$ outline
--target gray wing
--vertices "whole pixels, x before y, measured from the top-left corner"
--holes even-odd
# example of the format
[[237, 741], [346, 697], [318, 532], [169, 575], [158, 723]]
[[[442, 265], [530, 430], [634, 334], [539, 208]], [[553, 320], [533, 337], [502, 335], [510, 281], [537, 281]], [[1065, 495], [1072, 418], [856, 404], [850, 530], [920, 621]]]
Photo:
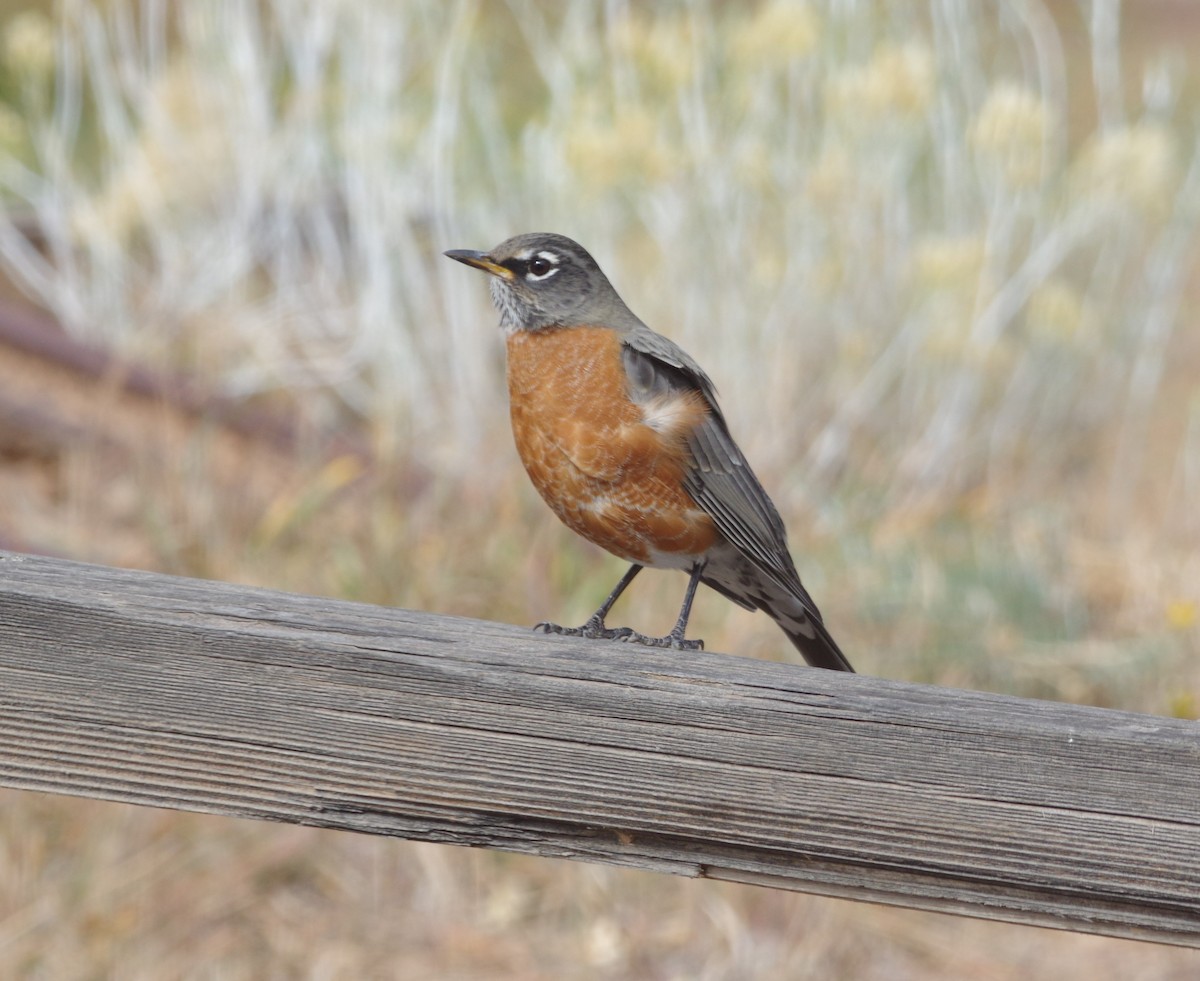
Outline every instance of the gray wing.
[[[644, 327], [625, 335], [624, 359], [636, 400], [676, 390], [699, 390], [712, 410], [688, 440], [693, 463], [685, 477], [685, 489], [697, 504], [712, 517], [722, 536], [768, 577], [797, 598], [818, 621], [822, 618], [815, 604], [802, 585], [787, 546], [786, 531], [779, 514], [732, 437], [716, 400], [715, 386], [693, 359], [668, 339]], [[745, 600], [705, 577], [706, 582], [743, 607], [749, 605]]]
[[[648, 395], [656, 395], [679, 389], [698, 389], [716, 414], [720, 414], [717, 402], [715, 385], [695, 360], [674, 342], [637, 321], [636, 327], [626, 330], [623, 337], [625, 345], [625, 366], [636, 388], [645, 387]], [[648, 356], [639, 358], [637, 354]]]

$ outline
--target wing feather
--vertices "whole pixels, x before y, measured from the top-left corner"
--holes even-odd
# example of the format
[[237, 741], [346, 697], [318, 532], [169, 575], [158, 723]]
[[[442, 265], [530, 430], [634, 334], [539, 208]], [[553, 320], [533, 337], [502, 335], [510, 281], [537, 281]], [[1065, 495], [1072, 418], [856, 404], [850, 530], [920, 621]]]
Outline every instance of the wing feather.
[[[821, 620], [819, 610], [801, 583], [788, 549], [785, 528], [777, 510], [732, 437], [716, 400], [715, 386], [693, 359], [668, 339], [644, 327], [626, 334], [624, 356], [635, 399], [642, 401], [670, 392], [688, 388], [702, 394], [710, 410], [687, 439], [690, 462], [684, 476], [684, 487], [695, 503], [711, 516], [722, 536], [756, 567], [787, 592], [799, 598], [814, 619]], [[706, 579], [707, 583], [745, 606], [744, 600], [732, 596], [727, 589]]]

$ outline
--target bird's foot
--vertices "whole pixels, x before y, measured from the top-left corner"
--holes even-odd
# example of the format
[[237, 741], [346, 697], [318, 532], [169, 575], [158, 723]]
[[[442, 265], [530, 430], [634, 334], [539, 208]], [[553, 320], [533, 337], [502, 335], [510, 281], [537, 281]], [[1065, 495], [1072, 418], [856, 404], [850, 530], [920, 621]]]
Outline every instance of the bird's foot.
[[628, 629], [621, 639], [627, 642], [651, 647], [690, 651], [704, 651], [704, 641], [700, 639], [686, 639], [681, 631], [673, 631], [666, 636], [658, 637], [649, 637]]
[[607, 628], [602, 617], [594, 616], [583, 625], [579, 627], [565, 627], [561, 625], [545, 621], [537, 623], [533, 629], [548, 634], [553, 634], [590, 639], [623, 640], [628, 638], [635, 633], [629, 627], [615, 628]]

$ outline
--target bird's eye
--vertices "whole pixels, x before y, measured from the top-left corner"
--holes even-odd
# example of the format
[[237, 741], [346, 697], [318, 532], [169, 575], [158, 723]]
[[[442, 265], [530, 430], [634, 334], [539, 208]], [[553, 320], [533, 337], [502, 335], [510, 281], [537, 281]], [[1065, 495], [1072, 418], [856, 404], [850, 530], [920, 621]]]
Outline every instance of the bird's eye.
[[559, 263], [559, 257], [555, 252], [546, 250], [537, 253], [527, 258], [526, 273], [526, 279], [531, 282], [545, 280], [552, 276], [558, 271]]

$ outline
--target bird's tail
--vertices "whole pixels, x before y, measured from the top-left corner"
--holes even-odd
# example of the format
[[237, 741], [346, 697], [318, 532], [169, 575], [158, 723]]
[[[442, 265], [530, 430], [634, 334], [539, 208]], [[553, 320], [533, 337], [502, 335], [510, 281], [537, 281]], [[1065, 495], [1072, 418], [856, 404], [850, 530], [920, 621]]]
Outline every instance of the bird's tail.
[[854, 669], [820, 618], [802, 609], [798, 612], [779, 612], [764, 606], [764, 611], [773, 618], [810, 666], [854, 673]]
[[739, 564], [715, 567], [710, 563], [701, 580], [745, 609], [761, 609], [771, 617], [789, 638], [808, 664], [815, 667], [854, 673], [854, 669], [825, 626], [815, 605], [797, 578], [790, 584], [763, 573], [744, 558]]

